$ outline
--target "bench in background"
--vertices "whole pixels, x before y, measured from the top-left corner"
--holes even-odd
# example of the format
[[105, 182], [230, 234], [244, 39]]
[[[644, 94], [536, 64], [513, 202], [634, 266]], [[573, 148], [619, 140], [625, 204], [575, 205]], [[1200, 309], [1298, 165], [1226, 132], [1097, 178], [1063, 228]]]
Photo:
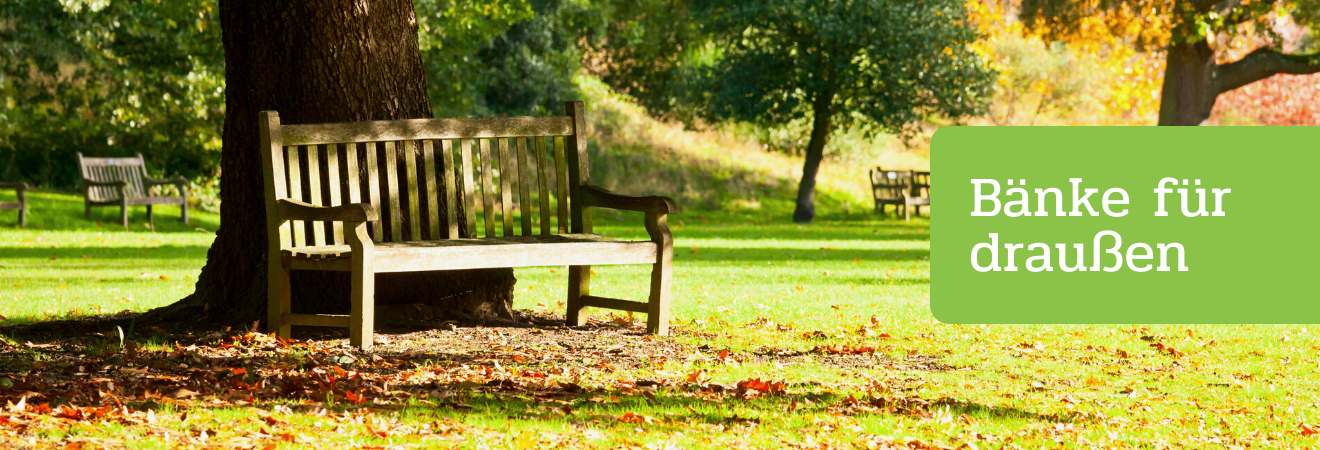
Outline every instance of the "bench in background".
[[26, 183], [20, 182], [15, 183], [0, 183], [0, 189], [7, 190], [11, 189], [16, 191], [17, 198], [17, 202], [0, 202], [0, 210], [9, 210], [14, 209], [18, 210], [18, 222], [20, 227], [26, 227], [27, 210], [26, 191], [31, 189]]
[[[128, 222], [128, 207], [146, 205], [149, 222], [153, 217], [152, 205], [161, 205], [172, 204], [181, 206], [181, 221], [188, 223], [188, 201], [187, 180], [181, 177], [165, 180], [155, 179], [146, 174], [144, 161], [140, 153], [134, 157], [122, 158], [108, 158], [84, 157], [80, 151], [78, 157], [85, 193], [85, 216], [91, 221], [91, 207], [104, 206], [120, 206], [120, 223], [127, 228]], [[176, 185], [181, 195], [177, 197], [155, 196], [151, 195], [151, 188], [162, 185]]]

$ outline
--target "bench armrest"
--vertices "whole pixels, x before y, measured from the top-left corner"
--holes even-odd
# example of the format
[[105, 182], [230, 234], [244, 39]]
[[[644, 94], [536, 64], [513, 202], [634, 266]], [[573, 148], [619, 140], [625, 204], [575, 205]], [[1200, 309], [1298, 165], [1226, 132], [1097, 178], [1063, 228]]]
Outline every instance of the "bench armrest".
[[31, 190], [32, 188], [24, 182], [0, 182], [0, 189], [11, 189], [19, 191]]
[[627, 196], [613, 193], [598, 187], [589, 185], [580, 187], [582, 195], [582, 204], [585, 206], [652, 213], [657, 214], [672, 214], [677, 212], [677, 207], [672, 199], [662, 196]]
[[379, 219], [378, 211], [369, 203], [360, 203], [329, 207], [318, 206], [290, 199], [281, 199], [276, 202], [282, 220], [336, 221], [349, 222], [371, 222]]

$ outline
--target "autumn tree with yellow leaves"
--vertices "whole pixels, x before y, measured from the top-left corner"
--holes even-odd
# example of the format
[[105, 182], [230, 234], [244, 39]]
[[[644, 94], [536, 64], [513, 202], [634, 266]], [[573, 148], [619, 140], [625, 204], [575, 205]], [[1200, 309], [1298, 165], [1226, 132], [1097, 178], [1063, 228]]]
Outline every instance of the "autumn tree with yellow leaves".
[[[1296, 53], [1285, 49], [1283, 40], [1273, 31], [1278, 23], [1291, 22], [1307, 26], [1315, 22], [1320, 5], [1308, 1], [1203, 0], [1022, 0], [1018, 16], [1026, 28], [1050, 40], [1060, 40], [1084, 46], [1091, 42], [1095, 49], [1117, 57], [1126, 51], [1164, 54], [1165, 60], [1159, 94], [1159, 125], [1197, 125], [1209, 117], [1218, 95], [1278, 74], [1307, 74], [1320, 72], [1320, 53]], [[1239, 58], [1231, 58], [1230, 44], [1243, 34], [1263, 37], [1261, 44]], [[1143, 98], [1144, 92], [1134, 91], [1136, 99]]]

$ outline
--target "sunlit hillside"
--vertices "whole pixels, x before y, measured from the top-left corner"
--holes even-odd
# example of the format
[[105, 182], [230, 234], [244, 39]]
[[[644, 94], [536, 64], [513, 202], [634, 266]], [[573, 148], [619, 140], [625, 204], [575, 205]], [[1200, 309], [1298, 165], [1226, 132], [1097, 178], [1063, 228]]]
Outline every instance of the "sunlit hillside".
[[[760, 143], [727, 129], [698, 131], [685, 129], [682, 124], [661, 122], [651, 117], [629, 97], [613, 92], [598, 79], [580, 75], [576, 80], [588, 106], [589, 126], [595, 138], [591, 143], [593, 183], [624, 193], [658, 193], [675, 198], [683, 209], [716, 210], [737, 210], [763, 213], [765, 220], [788, 219], [804, 163], [802, 158], [765, 150]], [[878, 165], [886, 168], [928, 170], [929, 157], [901, 150], [884, 138], [866, 139], [845, 135], [834, 145], [871, 146], [876, 148], [850, 148], [838, 153], [867, 155], [868, 161], [856, 161], [857, 157], [826, 159], [818, 179], [817, 209], [821, 216], [869, 214], [871, 202], [868, 192], [867, 170]]]

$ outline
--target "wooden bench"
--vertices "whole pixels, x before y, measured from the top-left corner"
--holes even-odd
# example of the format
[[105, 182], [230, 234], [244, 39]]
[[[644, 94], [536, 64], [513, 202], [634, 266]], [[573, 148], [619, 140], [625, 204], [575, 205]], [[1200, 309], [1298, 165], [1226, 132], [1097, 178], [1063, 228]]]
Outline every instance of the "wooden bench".
[[885, 212], [885, 205], [895, 205], [895, 215], [897, 215], [899, 207], [902, 207], [906, 222], [909, 221], [914, 209], [920, 214], [920, 206], [930, 206], [929, 189], [929, 172], [901, 171], [884, 170], [878, 167], [870, 171], [870, 178], [876, 211], [883, 216]]
[[[269, 282], [267, 330], [288, 337], [291, 325], [347, 327], [354, 346], [369, 350], [373, 341], [374, 279], [375, 273], [539, 266], [569, 266], [566, 321], [570, 325], [586, 324], [585, 306], [647, 313], [647, 332], [667, 335], [673, 241], [665, 219], [677, 209], [670, 198], [621, 196], [590, 185], [583, 102], [568, 102], [566, 116], [457, 119], [428, 119], [296, 125], [281, 125], [277, 111], [261, 111], [259, 124], [266, 198]], [[351, 271], [351, 310], [349, 315], [292, 314], [289, 270]], [[589, 296], [591, 265], [652, 264], [648, 302]], [[623, 241], [591, 234], [591, 208], [642, 211], [650, 241]]]
[[[119, 158], [84, 157], [80, 151], [78, 157], [85, 194], [85, 215], [88, 220], [92, 220], [91, 211], [93, 206], [119, 206], [121, 225], [128, 227], [128, 207], [133, 206], [147, 206], [148, 221], [153, 219], [153, 205], [162, 205], [173, 204], [182, 206], [181, 219], [184, 223], [188, 222], [188, 201], [187, 180], [181, 177], [165, 180], [156, 179], [147, 175], [143, 158], [139, 152], [135, 157]], [[161, 185], [176, 185], [181, 195], [177, 197], [153, 196], [151, 189]]]
[[5, 210], [14, 209], [18, 210], [18, 222], [20, 227], [26, 227], [27, 210], [26, 191], [31, 189], [26, 183], [19, 182], [15, 183], [0, 183], [0, 189], [7, 190], [16, 190], [17, 202], [0, 202], [0, 210]]

